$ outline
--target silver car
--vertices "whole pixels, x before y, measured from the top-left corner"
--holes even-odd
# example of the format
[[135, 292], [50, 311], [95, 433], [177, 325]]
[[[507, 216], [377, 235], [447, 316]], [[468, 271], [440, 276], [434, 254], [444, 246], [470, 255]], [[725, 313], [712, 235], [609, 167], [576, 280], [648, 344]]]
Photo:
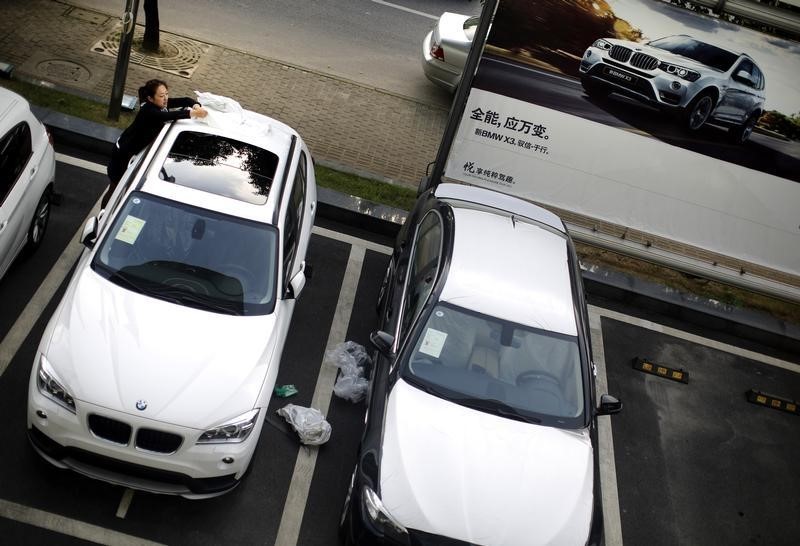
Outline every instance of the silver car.
[[612, 92], [619, 93], [664, 110], [677, 112], [684, 127], [691, 131], [697, 131], [708, 122], [726, 126], [733, 141], [743, 143], [749, 138], [765, 106], [765, 77], [753, 59], [745, 54], [732, 52], [685, 35], [663, 37], [643, 44], [617, 39], [597, 39], [585, 52], [580, 64], [581, 83], [589, 96], [605, 96]]
[[460, 81], [463, 70], [474, 36], [480, 17], [476, 17], [445, 12], [437, 21], [433, 28], [424, 39], [422, 49], [422, 64], [425, 75], [432, 82], [452, 92], [456, 89]]

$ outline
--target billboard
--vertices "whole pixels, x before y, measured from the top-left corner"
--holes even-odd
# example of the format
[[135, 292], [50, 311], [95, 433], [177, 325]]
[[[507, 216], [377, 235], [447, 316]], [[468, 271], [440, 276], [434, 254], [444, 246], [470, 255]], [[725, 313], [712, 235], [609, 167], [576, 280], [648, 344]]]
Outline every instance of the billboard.
[[730, 23], [724, 16], [702, 15], [671, 2], [656, 0], [501, 0], [444, 170], [444, 178], [497, 189], [598, 222], [637, 230], [661, 239], [764, 267], [800, 282], [800, 43]]

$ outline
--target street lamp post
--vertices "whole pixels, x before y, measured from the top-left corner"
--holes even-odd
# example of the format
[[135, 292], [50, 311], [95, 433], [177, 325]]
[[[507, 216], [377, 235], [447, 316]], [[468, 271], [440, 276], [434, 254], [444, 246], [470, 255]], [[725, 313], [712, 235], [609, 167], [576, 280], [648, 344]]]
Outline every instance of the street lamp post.
[[108, 119], [115, 121], [119, 119], [130, 54], [138, 9], [139, 0], [126, 0], [126, 7], [122, 19], [122, 27], [113, 84], [108, 113]]

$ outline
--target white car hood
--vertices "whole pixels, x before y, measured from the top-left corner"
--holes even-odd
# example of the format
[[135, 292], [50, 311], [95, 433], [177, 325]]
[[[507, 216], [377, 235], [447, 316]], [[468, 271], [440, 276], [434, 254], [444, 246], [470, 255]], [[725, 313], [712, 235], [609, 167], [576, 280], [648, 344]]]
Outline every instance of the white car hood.
[[570, 431], [524, 423], [465, 408], [428, 394], [400, 380], [391, 391], [386, 412], [380, 476], [381, 500], [388, 511], [404, 526], [477, 544], [508, 545], [583, 545], [588, 537], [593, 505], [593, 453], [588, 431]]
[[[220, 314], [182, 306], [132, 292], [105, 279], [87, 267], [78, 272], [60, 306], [46, 351], [47, 359], [74, 398], [108, 408], [187, 427], [203, 429], [248, 411], [254, 407], [269, 367], [278, 364], [273, 356], [275, 345], [275, 315], [248, 317]], [[135, 408], [138, 400], [146, 401], [147, 409], [141, 412]]]

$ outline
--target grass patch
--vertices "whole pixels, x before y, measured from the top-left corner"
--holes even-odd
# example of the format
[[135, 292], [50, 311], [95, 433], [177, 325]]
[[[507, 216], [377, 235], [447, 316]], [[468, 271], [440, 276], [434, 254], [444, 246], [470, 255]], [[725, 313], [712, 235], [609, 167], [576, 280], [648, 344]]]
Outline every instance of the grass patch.
[[318, 185], [350, 195], [356, 196], [374, 202], [409, 211], [416, 200], [416, 191], [411, 189], [334, 170], [320, 165], [315, 165], [315, 172]]

